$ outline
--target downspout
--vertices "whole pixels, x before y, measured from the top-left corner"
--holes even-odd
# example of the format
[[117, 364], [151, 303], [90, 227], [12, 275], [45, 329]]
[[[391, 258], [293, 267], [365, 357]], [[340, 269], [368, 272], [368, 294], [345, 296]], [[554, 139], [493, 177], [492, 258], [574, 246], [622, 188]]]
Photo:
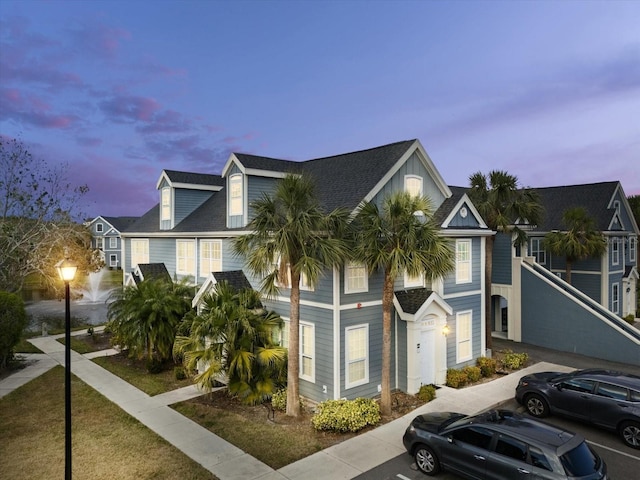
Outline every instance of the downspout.
[[333, 399], [336, 400], [340, 398], [340, 387], [341, 383], [340, 370], [340, 351], [341, 347], [340, 340], [340, 317], [341, 313], [340, 308], [340, 273], [338, 267], [334, 266], [333, 269], [333, 346], [333, 366], [334, 372], [333, 377], [334, 381], [333, 390]]

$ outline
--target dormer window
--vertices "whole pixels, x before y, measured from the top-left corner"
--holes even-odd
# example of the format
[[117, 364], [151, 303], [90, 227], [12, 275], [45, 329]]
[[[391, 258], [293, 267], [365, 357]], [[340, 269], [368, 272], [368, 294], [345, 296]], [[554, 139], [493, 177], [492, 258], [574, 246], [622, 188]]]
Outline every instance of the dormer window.
[[169, 221], [171, 218], [171, 207], [170, 203], [171, 199], [171, 192], [170, 187], [164, 187], [161, 192], [161, 221]]
[[234, 174], [229, 179], [229, 215], [243, 215], [243, 182], [242, 175], [238, 174]]
[[406, 175], [405, 178], [405, 191], [409, 193], [413, 197], [418, 197], [423, 195], [423, 181], [422, 177], [417, 176], [413, 175]]

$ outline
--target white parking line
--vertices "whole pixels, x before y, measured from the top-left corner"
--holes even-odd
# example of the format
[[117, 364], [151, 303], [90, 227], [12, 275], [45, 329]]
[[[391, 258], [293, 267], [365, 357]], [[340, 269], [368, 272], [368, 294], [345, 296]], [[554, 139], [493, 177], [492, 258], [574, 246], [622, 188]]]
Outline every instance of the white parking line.
[[586, 442], [590, 444], [598, 447], [630, 458], [636, 460], [640, 461], [640, 457], [629, 454], [625, 452], [620, 451], [604, 445], [599, 444], [595, 442], [589, 441]]
[[411, 479], [401, 474], [397, 474], [396, 476], [402, 480], [411, 480]]

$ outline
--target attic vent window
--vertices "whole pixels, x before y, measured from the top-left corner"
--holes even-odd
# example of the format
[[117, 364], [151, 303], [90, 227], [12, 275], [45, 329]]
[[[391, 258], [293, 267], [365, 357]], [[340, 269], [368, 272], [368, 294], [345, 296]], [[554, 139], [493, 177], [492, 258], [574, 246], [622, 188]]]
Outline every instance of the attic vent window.
[[466, 218], [468, 214], [467, 208], [466, 207], [462, 207], [460, 210], [460, 215], [462, 218]]

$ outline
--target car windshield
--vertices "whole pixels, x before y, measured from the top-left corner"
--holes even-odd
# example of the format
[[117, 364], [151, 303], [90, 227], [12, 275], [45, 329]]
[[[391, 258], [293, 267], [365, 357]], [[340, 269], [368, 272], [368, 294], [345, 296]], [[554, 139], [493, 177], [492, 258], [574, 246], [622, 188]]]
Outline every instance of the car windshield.
[[598, 471], [600, 460], [583, 441], [580, 445], [561, 456], [561, 462], [567, 475], [571, 477], [582, 477]]

